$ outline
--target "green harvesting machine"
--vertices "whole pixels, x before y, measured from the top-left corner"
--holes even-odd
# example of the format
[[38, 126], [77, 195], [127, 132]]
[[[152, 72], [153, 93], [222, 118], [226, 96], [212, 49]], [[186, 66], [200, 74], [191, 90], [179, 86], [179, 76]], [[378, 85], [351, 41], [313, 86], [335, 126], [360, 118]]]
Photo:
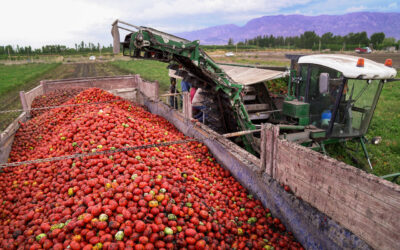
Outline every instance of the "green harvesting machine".
[[[248, 130], [234, 141], [256, 155], [260, 150], [260, 130], [262, 122], [276, 124], [280, 127], [280, 137], [323, 152], [326, 144], [349, 140], [358, 140], [361, 144], [369, 164], [371, 166], [365, 144], [365, 137], [382, 89], [385, 83], [394, 79], [396, 73], [389, 58], [383, 65], [367, 59], [347, 55], [333, 54], [297, 55], [286, 55], [292, 61], [289, 69], [278, 69], [274, 67], [261, 67], [246, 65], [217, 64], [201, 49], [199, 40], [191, 41], [147, 27], [133, 25], [117, 20], [112, 24], [112, 33], [114, 41], [114, 52], [119, 54], [122, 49], [123, 56], [167, 62], [169, 69], [194, 87], [203, 89], [205, 112], [205, 123], [214, 130], [222, 134]], [[270, 93], [267, 82], [281, 77], [287, 82], [288, 90], [285, 96], [275, 96]], [[129, 32], [121, 43], [120, 41], [119, 28]]]

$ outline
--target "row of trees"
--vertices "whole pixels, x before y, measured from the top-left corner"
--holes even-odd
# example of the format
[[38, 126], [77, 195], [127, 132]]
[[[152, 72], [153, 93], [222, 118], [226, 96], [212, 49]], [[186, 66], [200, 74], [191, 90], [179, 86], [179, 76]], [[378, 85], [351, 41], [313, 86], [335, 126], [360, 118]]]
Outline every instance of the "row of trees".
[[[246, 40], [237, 44], [239, 46], [253, 45], [261, 47], [266, 47], [277, 48], [281, 47], [318, 50], [328, 49], [333, 50], [352, 50], [358, 47], [370, 46], [376, 49], [382, 49], [386, 47], [393, 46], [399, 49], [400, 41], [398, 41], [394, 38], [386, 38], [384, 32], [375, 33], [368, 37], [366, 32], [350, 33], [344, 36], [336, 35], [330, 32], [326, 33], [321, 36], [317, 35], [314, 31], [307, 31], [299, 36], [287, 37], [279, 36], [275, 37], [271, 35], [258, 36], [252, 39]], [[233, 45], [233, 39], [229, 38], [228, 45]]]
[[99, 52], [103, 53], [112, 52], [112, 47], [111, 43], [108, 47], [102, 46], [98, 43], [96, 44], [88, 42], [87, 44], [82, 41], [81, 43], [75, 45], [73, 49], [64, 45], [46, 45], [39, 48], [34, 49], [30, 46], [18, 46], [20, 45], [14, 46], [8, 45], [4, 46], [0, 46], [0, 57], [5, 57], [18, 55], [19, 56], [49, 55], [53, 54], [62, 55], [79, 54], [86, 53]]

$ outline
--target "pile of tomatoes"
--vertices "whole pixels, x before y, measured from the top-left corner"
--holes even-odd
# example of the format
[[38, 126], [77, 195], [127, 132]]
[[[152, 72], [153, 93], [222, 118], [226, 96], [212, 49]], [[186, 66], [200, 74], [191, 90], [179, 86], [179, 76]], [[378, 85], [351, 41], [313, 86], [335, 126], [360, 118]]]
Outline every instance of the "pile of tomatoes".
[[[287, 231], [278, 218], [272, 217], [269, 210], [250, 194], [223, 168], [218, 164], [204, 145], [198, 141], [182, 144], [68, 159], [4, 168], [0, 174], [0, 248], [12, 249], [173, 249], [177, 248], [194, 249], [251, 249], [255, 248], [276, 249], [303, 249], [291, 233]], [[9, 161], [15, 162], [81, 153], [95, 152], [132, 146], [152, 144], [185, 139], [186, 137], [166, 120], [150, 113], [141, 108], [99, 89], [86, 89], [65, 104], [89, 103], [85, 105], [52, 109], [22, 124], [16, 135]], [[91, 102], [110, 101], [119, 101], [105, 104], [92, 105]]]
[[[32, 102], [31, 107], [34, 108], [40, 108], [52, 106], [58, 106], [62, 104], [67, 100], [68, 100], [83, 91], [83, 89], [81, 88], [77, 88], [75, 89], [66, 89], [56, 90], [51, 92], [44, 95], [41, 95], [35, 98]], [[40, 109], [38, 110], [32, 110], [31, 113], [33, 117], [41, 114], [47, 111], [46, 109]]]

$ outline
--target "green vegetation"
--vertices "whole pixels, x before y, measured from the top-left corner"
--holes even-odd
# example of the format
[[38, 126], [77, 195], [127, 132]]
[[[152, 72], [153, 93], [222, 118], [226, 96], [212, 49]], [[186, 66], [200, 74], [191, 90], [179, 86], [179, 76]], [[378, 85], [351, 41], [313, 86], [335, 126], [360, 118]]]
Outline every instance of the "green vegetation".
[[258, 36], [252, 39], [247, 40], [238, 43], [238, 46], [257, 46], [263, 48], [285, 48], [304, 49], [321, 50], [328, 49], [333, 51], [346, 50], [353, 50], [358, 47], [368, 46], [372, 45], [374, 49], [383, 49], [390, 46], [400, 47], [400, 42], [393, 38], [385, 38], [385, 34], [381, 32], [372, 34], [369, 39], [366, 32], [350, 33], [344, 36], [334, 35], [330, 32], [326, 33], [319, 37], [314, 31], [305, 31], [302, 35], [293, 37], [285, 37], [281, 36], [275, 37], [271, 35]]
[[83, 42], [76, 44], [74, 48], [70, 48], [64, 45], [45, 45], [40, 48], [32, 49], [32, 46], [18, 46], [14, 47], [10, 45], [0, 46], [0, 59], [20, 60], [21, 59], [39, 59], [39, 55], [58, 55], [62, 56], [69, 55], [74, 55], [78, 54], [81, 55], [104, 54], [106, 53], [112, 55], [112, 45], [107, 46], [109, 47], [101, 46], [98, 42], [97, 45], [89, 42], [88, 44]]
[[[368, 132], [366, 136], [369, 140], [370, 139], [376, 136], [382, 136], [382, 142], [377, 145], [368, 144], [367, 146], [373, 167], [372, 173], [379, 176], [400, 172], [400, 107], [398, 104], [400, 97], [400, 82], [387, 82], [384, 87], [376, 109]], [[349, 164], [354, 165], [365, 170], [369, 171], [369, 168], [366, 160], [365, 160], [363, 152], [359, 143], [350, 142], [346, 145], [352, 150], [347, 150], [347, 151], [338, 145], [331, 145], [327, 147], [328, 153], [332, 156]], [[397, 79], [400, 77], [400, 71], [398, 71]], [[400, 179], [396, 182], [400, 185]]]
[[9, 65], [0, 65], [0, 96], [4, 96], [8, 92], [15, 89], [29, 81], [36, 78], [41, 75], [48, 71], [52, 70], [58, 66], [59, 64], [54, 63], [50, 64], [38, 64], [33, 64]]
[[143, 79], [150, 81], [155, 81], [155, 80], [159, 81], [160, 87], [160, 92], [164, 92], [168, 90], [170, 85], [170, 82], [168, 74], [167, 64], [161, 62], [149, 60], [130, 60], [128, 61], [116, 61], [109, 63], [123, 70], [125, 70], [133, 74], [140, 74]]

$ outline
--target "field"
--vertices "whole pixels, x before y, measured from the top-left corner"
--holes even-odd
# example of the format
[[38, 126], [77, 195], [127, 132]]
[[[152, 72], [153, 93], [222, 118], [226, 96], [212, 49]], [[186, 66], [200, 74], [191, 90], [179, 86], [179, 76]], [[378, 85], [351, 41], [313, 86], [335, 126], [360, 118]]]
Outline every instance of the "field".
[[[214, 51], [209, 54], [215, 61], [225, 63], [234, 63], [249, 64], [258, 65], [281, 66], [290, 66], [290, 59], [285, 58], [285, 54], [297, 54], [301, 55], [316, 54], [319, 52], [317, 51], [305, 50], [274, 50], [250, 51], [238, 51], [234, 56], [230, 57], [225, 56], [226, 51]], [[400, 53], [396, 53], [376, 52], [369, 54], [359, 54], [352, 52], [344, 52], [344, 54], [355, 56], [360, 56], [382, 63], [384, 63], [386, 59], [391, 58], [393, 61], [393, 67], [399, 69], [400, 67]], [[329, 52], [321, 52], [324, 53], [331, 53]]]
[[[160, 84], [160, 93], [168, 92], [169, 82], [167, 64], [155, 61], [131, 60], [117, 60], [115, 61], [98, 63], [34, 64], [5, 66], [0, 64], [0, 110], [20, 108], [18, 92], [22, 90], [29, 90], [35, 86], [43, 79], [61, 79], [90, 76], [100, 76], [130, 74], [139, 74], [145, 79], [151, 81], [157, 80]], [[382, 136], [382, 142], [378, 145], [367, 145], [374, 168], [372, 173], [380, 176], [400, 171], [400, 125], [400, 108], [398, 104], [400, 97], [400, 82], [390, 82], [385, 85], [367, 136], [368, 140], [375, 136]], [[277, 66], [288, 66], [290, 61], [283, 56], [287, 53], [306, 54], [311, 51], [263, 51], [259, 52], [241, 52], [233, 57], [226, 57], [220, 52], [210, 53], [213, 59], [219, 62], [228, 62], [248, 64], [255, 64]], [[348, 147], [356, 151], [345, 150], [338, 145], [327, 146], [328, 154], [336, 158], [363, 169], [369, 171], [361, 149], [358, 144], [348, 142]], [[383, 63], [386, 58], [392, 58], [395, 67], [400, 68], [400, 54], [382, 54], [377, 53], [365, 56]], [[13, 113], [8, 115], [0, 114], [0, 130], [4, 129], [18, 114]], [[10, 86], [10, 82], [16, 83]]]
[[119, 60], [117, 61], [110, 62], [110, 64], [119, 68], [123, 70], [129, 71], [131, 73], [136, 74], [140, 74], [142, 78], [143, 78], [149, 81], [158, 81], [160, 85], [160, 92], [164, 92], [168, 90], [170, 85], [170, 82], [168, 74], [168, 70], [167, 68], [168, 64], [156, 61], [146, 60], [133, 60], [125, 61]]

